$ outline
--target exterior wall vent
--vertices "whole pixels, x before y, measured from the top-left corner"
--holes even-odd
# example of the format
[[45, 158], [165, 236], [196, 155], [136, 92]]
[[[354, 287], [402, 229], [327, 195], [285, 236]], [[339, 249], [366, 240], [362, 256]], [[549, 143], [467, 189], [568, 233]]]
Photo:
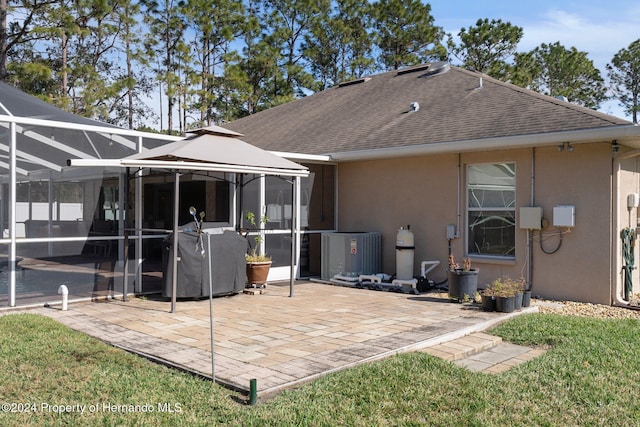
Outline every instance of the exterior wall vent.
[[362, 78], [349, 81], [338, 84], [338, 87], [342, 87], [349, 86], [357, 84], [364, 83], [372, 79], [370, 78], [372, 77], [364, 77], [366, 78]]

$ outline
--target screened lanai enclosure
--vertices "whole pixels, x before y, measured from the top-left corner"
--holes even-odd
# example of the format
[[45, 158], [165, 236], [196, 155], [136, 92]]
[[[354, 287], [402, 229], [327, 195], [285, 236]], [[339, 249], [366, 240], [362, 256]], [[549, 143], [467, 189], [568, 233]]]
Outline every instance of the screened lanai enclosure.
[[[175, 210], [180, 226], [194, 220], [188, 209], [192, 206], [205, 214], [204, 222], [239, 228], [245, 211], [260, 212], [269, 218], [262, 230], [251, 232], [264, 234], [264, 249], [272, 255], [274, 262], [270, 280], [287, 279], [293, 253], [298, 274], [309, 274], [314, 268], [310, 258], [313, 241], [319, 242], [319, 232], [334, 229], [334, 168], [326, 164], [307, 164], [310, 174], [299, 178], [297, 190], [290, 178], [260, 173], [241, 173], [212, 170], [184, 170], [156, 164], [145, 168], [124, 166], [119, 160], [183, 139], [179, 137], [125, 130], [67, 113], [5, 84], [0, 82], [0, 219], [2, 231], [0, 243], [0, 304], [9, 306], [35, 304], [57, 300], [60, 285], [67, 285], [70, 299], [116, 297], [124, 291], [124, 270], [127, 265], [129, 292], [157, 292], [161, 290], [163, 242], [173, 228]], [[293, 217], [303, 231], [295, 235], [296, 245], [292, 245]], [[95, 163], [91, 166], [71, 166], [71, 158]], [[174, 205], [176, 176], [179, 176], [179, 206]], [[298, 194], [300, 204], [296, 209], [292, 204], [294, 192]], [[316, 220], [310, 210], [319, 210]]]
[[65, 112], [20, 91], [4, 83], [0, 83], [0, 220], [3, 235], [0, 241], [1, 270], [0, 275], [0, 297], [3, 303], [10, 306], [38, 302], [57, 293], [59, 285], [66, 284], [72, 297], [95, 297], [99, 291], [106, 295], [113, 292], [119, 254], [123, 253], [121, 235], [125, 227], [123, 205], [125, 198], [126, 179], [120, 168], [69, 168], [66, 161], [71, 158], [116, 159], [167, 143], [179, 138], [127, 131]]

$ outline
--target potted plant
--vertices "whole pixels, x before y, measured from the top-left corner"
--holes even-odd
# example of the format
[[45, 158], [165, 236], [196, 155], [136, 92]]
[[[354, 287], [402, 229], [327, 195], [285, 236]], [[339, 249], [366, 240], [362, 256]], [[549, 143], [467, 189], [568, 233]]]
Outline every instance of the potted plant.
[[525, 282], [524, 286], [523, 295], [522, 307], [528, 307], [530, 306], [531, 298], [531, 290], [529, 287], [528, 289]]
[[514, 288], [516, 297], [515, 302], [515, 310], [519, 310], [523, 307], [524, 303], [524, 294], [526, 286], [524, 278], [521, 278], [517, 280], [511, 280], [511, 285]]
[[[260, 247], [263, 240], [263, 235], [259, 233], [253, 238], [254, 243], [246, 255], [246, 270], [248, 287], [259, 286], [264, 287], [266, 284], [268, 275], [272, 262], [271, 257], [265, 253], [260, 253]], [[257, 226], [256, 217], [254, 213], [250, 211], [245, 214], [245, 217], [254, 230], [260, 230]], [[262, 216], [259, 221], [263, 225], [268, 221], [267, 216]], [[245, 237], [247, 237], [250, 230], [245, 230]]]
[[461, 267], [456, 263], [453, 255], [449, 255], [449, 268], [447, 272], [448, 282], [448, 290], [449, 298], [458, 302], [465, 300], [465, 294], [468, 298], [473, 296], [477, 291], [477, 280], [479, 269], [471, 267], [471, 262], [470, 258], [465, 258]]
[[515, 310], [517, 287], [511, 279], [507, 276], [503, 276], [502, 278], [495, 279], [492, 283], [492, 287], [496, 302], [496, 311], [508, 313], [512, 312]]
[[493, 288], [491, 284], [486, 286], [480, 295], [481, 297], [481, 307], [483, 311], [491, 312], [496, 310], [496, 301]]

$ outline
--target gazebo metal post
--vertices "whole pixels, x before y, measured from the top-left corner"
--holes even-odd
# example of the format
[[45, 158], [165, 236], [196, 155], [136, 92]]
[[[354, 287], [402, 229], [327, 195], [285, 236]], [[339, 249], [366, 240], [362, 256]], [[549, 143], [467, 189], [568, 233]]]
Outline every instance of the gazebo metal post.
[[119, 206], [119, 210], [121, 218], [125, 218], [125, 222], [121, 228], [119, 228], [119, 236], [121, 232], [124, 237], [123, 242], [122, 258], [123, 256], [123, 301], [127, 302], [128, 285], [129, 257], [128, 253], [129, 249], [129, 241], [128, 236], [129, 234], [126, 222], [128, 219], [126, 214], [128, 205], [129, 191], [130, 190], [129, 183], [129, 170], [128, 166], [125, 170], [125, 177], [124, 188], [125, 195], [123, 204]]
[[[53, 175], [51, 170], [49, 170], [48, 177], [47, 189], [48, 207], [47, 235], [49, 238], [53, 237], [53, 220], [54, 216], [53, 203]], [[53, 243], [50, 239], [47, 244], [47, 250], [48, 256], [53, 256]]]
[[292, 177], [292, 192], [291, 225], [291, 247], [290, 270], [290, 297], [294, 297], [294, 286], [296, 271], [295, 265], [296, 253], [295, 254], [296, 247], [296, 241], [297, 219], [297, 210], [296, 206], [297, 196], [296, 192], [298, 187], [298, 177]]
[[[113, 211], [117, 225], [118, 236], [124, 235], [125, 230], [127, 227], [126, 220], [126, 208], [128, 204], [129, 187], [128, 172], [128, 168], [125, 168], [124, 171], [120, 170], [118, 177], [118, 196], [117, 203], [118, 209]], [[113, 266], [113, 270], [115, 271], [118, 264], [125, 256], [128, 258], [128, 248], [126, 248], [124, 239], [116, 241], [117, 258], [116, 265]], [[112, 242], [109, 237], [107, 241], [108, 248], [111, 248]], [[128, 270], [123, 270], [123, 277], [128, 274]], [[126, 294], [124, 299], [126, 302]]]
[[209, 289], [209, 297], [210, 319], [210, 332], [211, 354], [211, 364], [212, 374], [211, 376], [212, 382], [215, 382], [215, 364], [214, 341], [214, 333], [213, 310], [213, 297], [212, 274], [211, 251], [211, 235], [206, 233], [207, 237], [207, 248]]
[[[142, 258], [143, 256], [142, 251], [143, 241], [142, 239], [143, 233], [142, 229], [143, 225], [142, 190], [142, 168], [138, 168], [135, 177], [134, 213], [134, 227], [136, 230], [135, 253], [136, 262], [135, 263], [135, 285], [134, 290], [139, 293], [143, 292], [142, 284]], [[138, 136], [136, 148], [138, 153], [141, 153], [143, 148], [143, 138]]]
[[172, 261], [173, 265], [172, 276], [172, 286], [171, 309], [171, 313], [176, 313], [177, 285], [178, 249], [179, 206], [179, 186], [180, 174], [176, 169], [175, 175], [174, 198], [174, 221], [173, 234], [174, 232], [173, 241], [173, 257]]
[[128, 254], [129, 236], [129, 231], [125, 227], [124, 232], [124, 246], [123, 255], [124, 259], [123, 266], [123, 301], [126, 302], [128, 301], [127, 295], [128, 291], [128, 278], [129, 258]]
[[[231, 226], [236, 230], [238, 225], [237, 218], [237, 213], [238, 205], [237, 206], [238, 193], [237, 195], [239, 185], [238, 182], [238, 178], [237, 178], [239, 174], [231, 173], [228, 180], [232, 188], [231, 195], [229, 203]], [[227, 175], [225, 172], [225, 179]]]

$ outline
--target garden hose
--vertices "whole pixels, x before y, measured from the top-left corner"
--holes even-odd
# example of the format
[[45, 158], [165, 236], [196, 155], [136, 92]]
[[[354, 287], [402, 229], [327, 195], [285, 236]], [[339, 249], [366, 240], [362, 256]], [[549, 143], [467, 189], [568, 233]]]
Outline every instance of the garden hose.
[[626, 227], [621, 231], [622, 249], [624, 277], [624, 281], [625, 285], [624, 290], [624, 299], [628, 301], [633, 288], [632, 275], [632, 271], [635, 267], [635, 257], [634, 253], [636, 237], [636, 232], [635, 228]]

